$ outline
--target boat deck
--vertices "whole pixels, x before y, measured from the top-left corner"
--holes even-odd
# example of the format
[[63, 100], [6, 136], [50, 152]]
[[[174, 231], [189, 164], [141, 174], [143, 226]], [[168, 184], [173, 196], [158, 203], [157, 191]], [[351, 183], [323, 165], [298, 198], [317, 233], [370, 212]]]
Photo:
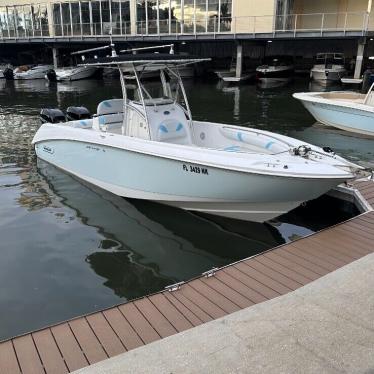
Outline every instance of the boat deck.
[[275, 248], [255, 256], [205, 274], [198, 278], [153, 295], [74, 319], [27, 334], [4, 341], [0, 345], [0, 373], [67, 373], [149, 343], [191, 328], [261, 302], [286, 294], [370, 253], [374, 252], [374, 181], [354, 182], [358, 197], [363, 198], [368, 211], [347, 221], [309, 236]]

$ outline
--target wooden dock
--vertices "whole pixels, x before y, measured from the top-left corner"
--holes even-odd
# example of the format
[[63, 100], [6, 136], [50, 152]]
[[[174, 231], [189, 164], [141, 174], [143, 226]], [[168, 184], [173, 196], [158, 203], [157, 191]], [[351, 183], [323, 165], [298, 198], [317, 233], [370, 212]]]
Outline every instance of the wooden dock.
[[71, 320], [5, 341], [0, 343], [0, 374], [21, 373], [67, 373], [130, 350], [226, 315], [239, 310], [288, 293], [366, 255], [374, 252], [374, 211], [370, 210], [374, 205], [374, 181], [354, 182], [359, 195], [365, 199], [369, 211], [345, 222], [285, 245], [277, 247], [266, 252], [214, 271], [165, 291], [105, 310]]

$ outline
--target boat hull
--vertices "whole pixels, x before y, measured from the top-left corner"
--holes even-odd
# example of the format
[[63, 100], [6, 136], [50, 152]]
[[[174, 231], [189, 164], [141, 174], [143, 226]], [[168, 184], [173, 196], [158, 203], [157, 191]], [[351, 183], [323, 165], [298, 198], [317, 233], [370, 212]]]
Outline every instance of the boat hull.
[[374, 136], [374, 112], [365, 111], [358, 109], [324, 103], [312, 102], [298, 99], [301, 100], [306, 109], [310, 112], [317, 121], [325, 125], [335, 127], [347, 131], [365, 135]]
[[95, 67], [80, 67], [82, 68], [65, 69], [67, 70], [56, 71], [56, 80], [59, 81], [74, 81], [92, 78], [97, 72], [99, 70]]
[[334, 179], [309, 179], [272, 176], [225, 169], [185, 162], [181, 160], [166, 158], [144, 153], [111, 147], [103, 144], [95, 144], [82, 141], [58, 140], [46, 140], [35, 143], [35, 149], [38, 157], [79, 178], [120, 196], [131, 198], [150, 200], [189, 210], [250, 221], [263, 222], [287, 212], [305, 201], [318, 197], [344, 180]]
[[311, 78], [321, 84], [328, 84], [340, 82], [341, 78], [345, 76], [346, 74], [346, 70], [344, 69], [335, 70], [333, 69], [312, 69], [311, 72]]
[[293, 67], [289, 67], [287, 68], [279, 68], [281, 69], [273, 68], [258, 68], [256, 71], [256, 79], [262, 82], [286, 82], [293, 78], [294, 72], [294, 71]]

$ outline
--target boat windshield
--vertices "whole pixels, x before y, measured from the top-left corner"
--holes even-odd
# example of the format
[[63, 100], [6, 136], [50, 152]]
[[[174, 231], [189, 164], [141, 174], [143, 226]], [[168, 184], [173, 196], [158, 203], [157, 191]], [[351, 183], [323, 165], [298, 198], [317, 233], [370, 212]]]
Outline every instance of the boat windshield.
[[340, 53], [321, 53], [316, 55], [316, 63], [318, 64], [333, 65], [331, 64], [339, 65], [343, 65], [344, 63], [344, 55]]

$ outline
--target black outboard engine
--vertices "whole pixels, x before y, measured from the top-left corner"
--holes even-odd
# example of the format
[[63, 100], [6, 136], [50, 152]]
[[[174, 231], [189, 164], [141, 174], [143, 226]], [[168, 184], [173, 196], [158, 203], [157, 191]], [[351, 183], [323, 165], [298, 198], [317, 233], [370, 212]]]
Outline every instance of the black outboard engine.
[[46, 75], [49, 81], [53, 82], [57, 82], [57, 77], [56, 73], [54, 69], [51, 69], [47, 71]]
[[66, 111], [66, 117], [68, 121], [82, 120], [91, 118], [91, 115], [88, 109], [84, 107], [76, 107], [70, 106], [72, 107], [68, 107]]
[[8, 67], [5, 70], [4, 68], [3, 74], [5, 79], [8, 80], [13, 80], [14, 78], [14, 74], [13, 69], [12, 69]]
[[66, 122], [66, 119], [64, 113], [59, 109], [46, 109], [46, 108], [41, 110], [40, 115], [40, 119], [42, 124], [45, 123], [61, 123]]

